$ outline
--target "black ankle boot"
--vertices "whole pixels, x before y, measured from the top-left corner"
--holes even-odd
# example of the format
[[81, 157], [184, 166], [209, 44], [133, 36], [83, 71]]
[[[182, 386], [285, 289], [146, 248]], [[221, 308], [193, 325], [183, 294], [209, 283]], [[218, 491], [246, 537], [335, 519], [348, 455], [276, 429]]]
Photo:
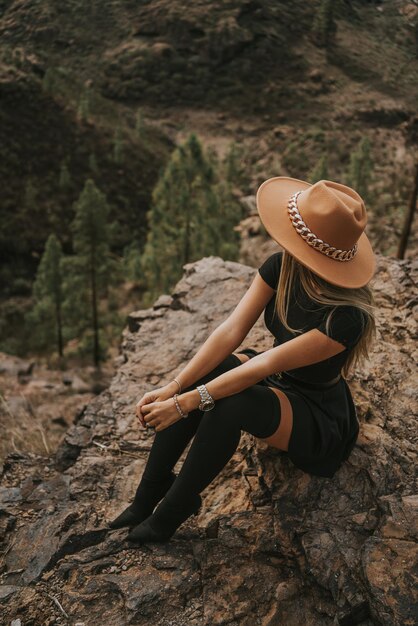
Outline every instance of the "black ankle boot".
[[118, 529], [126, 526], [130, 527], [134, 527], [150, 516], [158, 502], [164, 497], [176, 478], [176, 474], [172, 471], [167, 480], [161, 483], [152, 484], [146, 482], [146, 480], [141, 481], [133, 501], [122, 513], [113, 520], [108, 522], [108, 527], [112, 529]]
[[165, 499], [158, 505], [153, 514], [143, 521], [130, 532], [126, 538], [130, 541], [141, 544], [145, 542], [164, 542], [169, 540], [181, 524], [192, 515], [196, 516], [199, 512], [202, 502], [201, 497], [198, 493], [186, 507], [179, 508], [172, 505]]

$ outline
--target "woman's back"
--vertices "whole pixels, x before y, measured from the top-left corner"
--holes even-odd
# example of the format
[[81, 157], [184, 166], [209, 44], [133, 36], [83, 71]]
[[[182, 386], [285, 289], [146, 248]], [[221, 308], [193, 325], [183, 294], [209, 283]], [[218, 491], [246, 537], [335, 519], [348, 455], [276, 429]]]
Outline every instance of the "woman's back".
[[[301, 286], [300, 282], [296, 280], [290, 297], [287, 321], [291, 327], [300, 329], [304, 332], [316, 328], [331, 338], [345, 346], [345, 350], [325, 360], [311, 365], [287, 371], [300, 379], [312, 382], [324, 382], [335, 378], [340, 372], [351, 350], [361, 338], [365, 321], [365, 316], [359, 308], [352, 306], [337, 306], [331, 317], [329, 331], [326, 332], [325, 321], [332, 307], [319, 304], [311, 299]], [[274, 310], [276, 294], [275, 292], [265, 308], [264, 319], [266, 326], [274, 337], [273, 348], [297, 336], [289, 331], [281, 322]], [[276, 290], [280, 274], [283, 255], [280, 251], [269, 256], [259, 268], [259, 272], [264, 281], [271, 287]]]

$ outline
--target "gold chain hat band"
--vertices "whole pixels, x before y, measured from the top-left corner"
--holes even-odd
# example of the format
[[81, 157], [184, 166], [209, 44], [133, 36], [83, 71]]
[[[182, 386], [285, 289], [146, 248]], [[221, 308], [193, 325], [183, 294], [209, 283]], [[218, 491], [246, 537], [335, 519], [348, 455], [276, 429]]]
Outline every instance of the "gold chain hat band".
[[308, 244], [325, 255], [339, 261], [348, 261], [352, 259], [356, 253], [358, 248], [357, 242], [350, 250], [344, 250], [338, 249], [326, 243], [315, 235], [304, 222], [299, 212], [297, 205], [297, 198], [303, 191], [298, 191], [289, 198], [287, 210], [292, 224], [296, 230], [296, 231]]

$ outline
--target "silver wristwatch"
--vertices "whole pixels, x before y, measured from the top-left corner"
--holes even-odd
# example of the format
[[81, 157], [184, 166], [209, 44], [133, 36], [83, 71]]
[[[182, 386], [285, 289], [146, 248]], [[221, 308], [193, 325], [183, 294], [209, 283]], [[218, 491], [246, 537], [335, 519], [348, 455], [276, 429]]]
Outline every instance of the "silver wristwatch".
[[215, 402], [207, 390], [204, 384], [203, 384], [196, 387], [201, 397], [201, 403], [197, 407], [202, 411], [208, 411], [214, 408]]

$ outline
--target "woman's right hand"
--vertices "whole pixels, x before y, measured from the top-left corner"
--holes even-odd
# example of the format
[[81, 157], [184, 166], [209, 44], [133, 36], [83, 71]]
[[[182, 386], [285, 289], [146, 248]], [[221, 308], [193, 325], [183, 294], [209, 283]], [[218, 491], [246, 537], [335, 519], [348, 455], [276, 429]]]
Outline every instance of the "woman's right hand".
[[137, 403], [135, 409], [136, 414], [143, 428], [147, 428], [147, 425], [145, 421], [141, 411], [141, 407], [146, 404], [157, 401], [163, 401], [173, 397], [174, 394], [179, 392], [179, 388], [175, 381], [173, 381], [168, 384], [156, 389], [151, 390], [145, 393], [140, 399]]

